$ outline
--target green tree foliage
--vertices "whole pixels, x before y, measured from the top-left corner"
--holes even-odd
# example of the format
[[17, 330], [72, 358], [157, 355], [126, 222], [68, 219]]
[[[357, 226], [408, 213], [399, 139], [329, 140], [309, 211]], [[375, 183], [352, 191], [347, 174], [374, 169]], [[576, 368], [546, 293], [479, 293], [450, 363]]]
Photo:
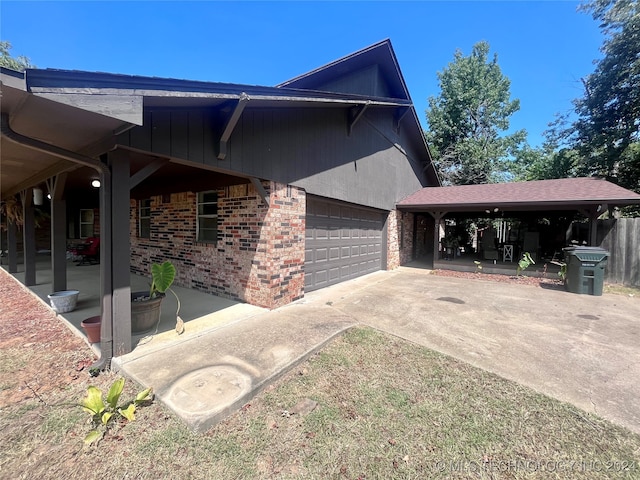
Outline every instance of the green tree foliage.
[[439, 96], [429, 98], [429, 107], [426, 112], [429, 128], [425, 134], [435, 159], [436, 164], [444, 184], [479, 184], [503, 180], [507, 172], [508, 162], [526, 137], [526, 131], [520, 131], [510, 135], [502, 135], [509, 127], [509, 117], [520, 108], [519, 100], [510, 100], [510, 80], [502, 74], [495, 55], [489, 60], [490, 45], [486, 42], [479, 42], [473, 46], [471, 54], [465, 57], [461, 51], [455, 51], [454, 59], [438, 76], [441, 92]]
[[35, 68], [28, 58], [24, 56], [12, 57], [10, 53], [12, 46], [10, 42], [6, 41], [0, 41], [0, 66], [3, 67], [18, 71], [23, 71], [28, 68]]
[[579, 160], [578, 152], [569, 148], [555, 149], [546, 144], [541, 148], [533, 148], [527, 145], [518, 151], [515, 155], [516, 159], [513, 165], [512, 171], [517, 181], [527, 181], [566, 178], [575, 177]]
[[575, 101], [578, 119], [574, 122], [570, 138], [582, 157], [579, 173], [602, 176], [640, 193], [639, 147], [640, 135], [640, 3], [635, 0], [594, 0], [583, 5], [581, 9], [590, 13], [599, 22], [605, 37], [601, 50], [604, 56], [597, 61], [595, 71], [584, 79], [584, 97]]

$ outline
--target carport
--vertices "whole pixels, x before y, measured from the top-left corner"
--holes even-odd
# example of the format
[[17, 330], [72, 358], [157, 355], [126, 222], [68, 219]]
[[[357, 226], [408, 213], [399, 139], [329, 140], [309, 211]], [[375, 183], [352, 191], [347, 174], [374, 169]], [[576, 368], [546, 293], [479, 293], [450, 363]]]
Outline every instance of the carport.
[[418, 224], [426, 218], [432, 219], [433, 259], [433, 268], [451, 269], [452, 262], [440, 260], [442, 248], [442, 224], [446, 218], [470, 216], [492, 219], [504, 217], [513, 218], [552, 215], [571, 215], [580, 214], [589, 220], [588, 245], [596, 245], [596, 220], [607, 211], [613, 217], [617, 208], [630, 205], [640, 204], [640, 195], [608, 181], [593, 177], [573, 178], [497, 184], [471, 185], [425, 188], [403, 199], [397, 206], [400, 211], [413, 213], [413, 258], [416, 258], [417, 235], [423, 232], [431, 233], [429, 226], [423, 228]]

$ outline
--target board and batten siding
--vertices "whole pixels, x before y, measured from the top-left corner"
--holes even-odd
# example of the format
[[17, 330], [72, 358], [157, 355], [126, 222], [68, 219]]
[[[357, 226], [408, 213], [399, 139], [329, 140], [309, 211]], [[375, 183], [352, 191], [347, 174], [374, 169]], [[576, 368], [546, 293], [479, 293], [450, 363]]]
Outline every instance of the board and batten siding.
[[605, 282], [640, 286], [640, 218], [621, 218], [617, 219], [598, 220], [598, 246], [605, 249], [610, 253], [605, 271]]
[[222, 172], [235, 173], [271, 180], [303, 188], [311, 194], [392, 211], [398, 201], [426, 185], [426, 176], [423, 169], [424, 154], [412, 150], [411, 143], [393, 128], [393, 109], [380, 109], [367, 113], [358, 121], [349, 136], [347, 110], [343, 108], [252, 108], [246, 107], [230, 139], [225, 160], [218, 159], [219, 139], [224, 127], [225, 117], [215, 109], [186, 109], [182, 110], [156, 109], [145, 111], [143, 126], [134, 128], [118, 137], [120, 144], [156, 154], [180, 159], [218, 169]]

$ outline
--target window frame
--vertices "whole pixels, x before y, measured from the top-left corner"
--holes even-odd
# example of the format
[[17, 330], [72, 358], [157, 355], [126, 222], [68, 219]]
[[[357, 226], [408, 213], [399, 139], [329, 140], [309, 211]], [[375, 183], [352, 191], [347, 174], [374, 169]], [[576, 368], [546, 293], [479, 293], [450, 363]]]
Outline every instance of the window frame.
[[[138, 237], [140, 238], [151, 239], [151, 199], [144, 199], [138, 201]], [[143, 223], [147, 223], [146, 230], [146, 235], [144, 234], [143, 227]], [[143, 211], [146, 211], [147, 215], [143, 215]]]
[[[89, 238], [94, 236], [94, 228], [95, 214], [93, 209], [79, 209], [79, 238], [84, 239]], [[82, 235], [84, 234], [83, 227], [86, 226], [90, 226], [90, 234], [86, 235]], [[85, 212], [90, 212], [90, 221], [84, 221], [83, 218]]]
[[[196, 204], [196, 241], [199, 243], [216, 244], [218, 240], [218, 190], [201, 191], [197, 193]], [[201, 220], [211, 220], [215, 219], [215, 229], [208, 227], [203, 229]], [[215, 205], [215, 213], [201, 213], [206, 206]], [[214, 231], [214, 239], [207, 238], [203, 238], [202, 233]], [[207, 200], [205, 202], [205, 195], [215, 195], [215, 201]]]

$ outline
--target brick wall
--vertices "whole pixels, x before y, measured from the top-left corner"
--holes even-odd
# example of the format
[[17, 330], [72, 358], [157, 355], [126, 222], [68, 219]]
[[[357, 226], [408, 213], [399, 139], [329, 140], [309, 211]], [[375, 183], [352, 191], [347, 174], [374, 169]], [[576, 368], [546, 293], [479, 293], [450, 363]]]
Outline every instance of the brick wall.
[[394, 210], [389, 213], [387, 221], [387, 243], [388, 247], [387, 256], [387, 269], [394, 269], [413, 260], [413, 214]]
[[138, 238], [138, 213], [137, 202], [131, 201], [131, 267], [133, 272], [148, 275], [150, 264], [170, 260], [177, 266], [176, 284], [270, 308], [275, 308], [300, 298], [304, 295], [305, 192], [297, 188], [273, 182], [263, 182], [263, 186], [270, 194], [270, 207], [266, 206], [253, 186], [249, 184], [218, 189], [218, 239], [216, 243], [197, 243], [196, 238], [196, 193], [188, 192], [151, 198], [151, 239]]
[[407, 212], [400, 212], [401, 218], [400, 224], [402, 240], [400, 251], [400, 264], [402, 265], [414, 260], [413, 256], [414, 222], [414, 214]]
[[402, 213], [397, 210], [391, 210], [387, 217], [387, 260], [386, 269], [389, 270], [394, 269], [400, 266], [400, 255], [401, 227]]

